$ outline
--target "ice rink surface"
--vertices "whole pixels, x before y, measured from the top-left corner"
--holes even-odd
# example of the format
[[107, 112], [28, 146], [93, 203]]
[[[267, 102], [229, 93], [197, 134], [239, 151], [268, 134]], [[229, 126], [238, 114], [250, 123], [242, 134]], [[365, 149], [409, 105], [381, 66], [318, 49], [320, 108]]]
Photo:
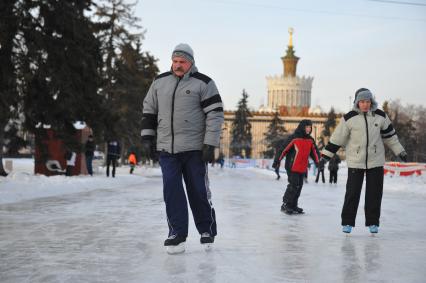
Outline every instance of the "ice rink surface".
[[[284, 173], [280, 181], [275, 181], [273, 172], [257, 169], [227, 169], [210, 168], [211, 187], [218, 225], [218, 234], [213, 249], [209, 252], [204, 251], [199, 243], [199, 236], [191, 219], [185, 254], [168, 255], [162, 244], [167, 235], [167, 228], [164, 204], [162, 198], [162, 180], [160, 174], [138, 170], [130, 183], [124, 182], [127, 171], [122, 170], [114, 180], [116, 187], [103, 188], [103, 181], [98, 183], [99, 187], [91, 190], [0, 204], [0, 282], [228, 282], [426, 282], [426, 194], [418, 192], [424, 181], [400, 178], [385, 178], [385, 189], [382, 207], [381, 226], [378, 235], [372, 236], [364, 225], [363, 199], [359, 207], [356, 227], [349, 236], [341, 232], [340, 212], [343, 202], [347, 169], [340, 170], [338, 185], [314, 184], [312, 175], [303, 189], [299, 204], [307, 213], [303, 215], [286, 215], [280, 212], [281, 199], [287, 182]], [[409, 190], [414, 183], [418, 191]]]

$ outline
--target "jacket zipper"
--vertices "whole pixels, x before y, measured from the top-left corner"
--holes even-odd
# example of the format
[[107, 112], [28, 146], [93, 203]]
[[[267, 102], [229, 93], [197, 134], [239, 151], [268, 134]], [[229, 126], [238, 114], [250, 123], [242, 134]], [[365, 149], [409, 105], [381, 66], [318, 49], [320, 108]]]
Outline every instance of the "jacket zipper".
[[181, 78], [178, 77], [178, 79], [173, 92], [172, 99], [172, 103], [171, 120], [171, 126], [172, 138], [172, 142], [171, 146], [172, 154], [174, 154], [174, 113], [175, 95], [176, 91], [179, 83], [181, 79]]
[[364, 116], [366, 127], [367, 140], [366, 147], [366, 158], [365, 162], [366, 166], [366, 169], [368, 169], [368, 154], [369, 138], [368, 126], [367, 119], [367, 113], [364, 113]]

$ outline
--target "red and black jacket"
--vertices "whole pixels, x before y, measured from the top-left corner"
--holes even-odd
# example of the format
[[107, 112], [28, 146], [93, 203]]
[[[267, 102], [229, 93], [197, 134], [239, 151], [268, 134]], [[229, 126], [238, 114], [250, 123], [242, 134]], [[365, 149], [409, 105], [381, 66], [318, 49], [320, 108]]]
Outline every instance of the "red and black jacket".
[[305, 126], [312, 125], [310, 120], [302, 120], [295, 131], [287, 140], [281, 147], [277, 152], [275, 160], [279, 162], [286, 156], [285, 169], [288, 171], [299, 173], [306, 173], [308, 165], [308, 161], [309, 155], [317, 165], [319, 161], [319, 152], [315, 144], [314, 139], [310, 135], [305, 133]]

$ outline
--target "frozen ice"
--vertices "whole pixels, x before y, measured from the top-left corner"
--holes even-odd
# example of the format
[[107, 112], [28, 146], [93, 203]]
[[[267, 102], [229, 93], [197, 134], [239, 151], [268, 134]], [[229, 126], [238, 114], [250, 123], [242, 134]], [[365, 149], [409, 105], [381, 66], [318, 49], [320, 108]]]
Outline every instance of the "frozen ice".
[[[314, 183], [311, 173], [309, 183], [304, 185], [299, 204], [307, 212], [302, 215], [287, 215], [280, 212], [281, 199], [287, 183], [284, 173], [280, 181], [276, 181], [272, 171], [257, 168], [237, 169], [209, 168], [213, 203], [217, 213], [218, 233], [211, 251], [205, 252], [190, 214], [190, 225], [185, 254], [168, 255], [163, 245], [168, 232], [162, 193], [162, 182], [160, 170], [138, 167], [132, 176], [128, 174], [128, 168], [120, 168], [115, 179], [97, 175], [93, 177], [59, 177], [49, 178], [27, 175], [23, 180], [18, 173], [4, 179], [0, 183], [0, 282], [234, 282], [425, 282], [426, 270], [426, 208], [425, 177], [386, 177], [379, 234], [371, 235], [364, 224], [363, 199], [360, 204], [356, 226], [350, 235], [341, 232], [340, 213], [345, 191], [346, 169], [341, 169], [337, 185]], [[27, 192], [31, 197], [23, 197]], [[7, 201], [1, 201], [3, 195]]]

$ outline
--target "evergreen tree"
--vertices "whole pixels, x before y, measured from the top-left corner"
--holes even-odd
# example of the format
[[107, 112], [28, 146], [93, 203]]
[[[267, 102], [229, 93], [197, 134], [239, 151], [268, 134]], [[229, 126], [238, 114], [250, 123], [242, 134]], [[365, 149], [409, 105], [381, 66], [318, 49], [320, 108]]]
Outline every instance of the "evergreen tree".
[[337, 118], [335, 111], [333, 107], [332, 106], [328, 114], [327, 119], [325, 122], [323, 131], [322, 131], [321, 135], [323, 138], [328, 137], [330, 137], [336, 126], [336, 116]]
[[286, 137], [285, 133], [287, 132], [284, 126], [284, 124], [283, 120], [281, 120], [279, 116], [279, 111], [275, 112], [272, 120], [268, 127], [268, 131], [264, 134], [267, 147], [267, 150], [263, 152], [265, 158], [273, 158], [275, 155], [276, 150], [278, 149], [283, 141]]
[[19, 22], [18, 14], [19, 6], [16, 0], [2, 0], [0, 3], [0, 82], [0, 176], [7, 176], [3, 166], [3, 148], [5, 144], [6, 128], [11, 119], [17, 116], [17, 112], [19, 100], [19, 95], [17, 85], [17, 71], [15, 66], [17, 65], [17, 51], [18, 45], [17, 41]]
[[19, 154], [18, 150], [19, 151], [22, 148], [26, 147], [28, 144], [28, 142], [22, 138], [22, 137], [19, 133], [19, 124], [14, 122], [10, 122], [7, 127], [7, 131], [5, 133], [5, 144], [6, 152], [8, 155], [15, 156]]
[[[392, 104], [387, 103], [384, 108], [389, 109], [387, 113], [392, 122], [393, 127], [397, 134], [400, 142], [403, 146], [407, 153], [407, 160], [414, 160], [414, 154], [416, 153], [416, 149], [419, 147], [418, 143], [416, 125], [415, 121], [413, 119], [414, 113], [410, 112], [407, 107], [402, 106], [399, 101], [395, 101], [391, 103]], [[392, 151], [386, 148], [385, 154], [386, 160], [395, 160], [396, 158]]]
[[121, 138], [122, 142], [122, 154], [125, 154], [129, 150], [137, 152], [137, 148], [140, 148], [140, 141], [141, 119], [142, 115], [141, 106], [144, 98], [153, 80], [158, 73], [158, 68], [156, 64], [156, 59], [148, 53], [142, 52], [140, 42], [135, 47], [129, 43], [123, 46], [119, 57], [117, 63], [116, 81], [114, 84], [114, 93], [117, 93], [116, 106], [116, 111], [118, 119], [116, 122], [117, 127], [117, 132]]
[[112, 139], [123, 138], [122, 126], [119, 122], [124, 109], [120, 109], [119, 102], [123, 100], [122, 96], [127, 94], [122, 88], [118, 80], [123, 78], [127, 74], [120, 74], [123, 70], [122, 63], [125, 58], [120, 58], [120, 56], [128, 56], [122, 54], [123, 50], [129, 50], [130, 45], [137, 45], [143, 35], [139, 33], [133, 33], [129, 31], [131, 29], [135, 30], [141, 28], [138, 24], [139, 19], [133, 15], [133, 9], [136, 3], [125, 3], [125, 0], [103, 0], [99, 4], [95, 14], [99, 20], [96, 26], [96, 30], [97, 36], [101, 42], [101, 52], [103, 61], [102, 76], [102, 94], [105, 98], [105, 108], [107, 112], [103, 119], [103, 123], [109, 126], [103, 134], [105, 140]]
[[251, 156], [252, 142], [251, 125], [248, 119], [251, 115], [247, 103], [248, 95], [245, 90], [243, 90], [242, 97], [238, 104], [238, 108], [235, 114], [235, 119], [232, 124], [232, 131], [231, 129], [232, 136], [230, 148], [232, 155], [239, 156], [243, 156], [246, 158], [250, 158]]
[[82, 149], [75, 137], [76, 132], [73, 123], [77, 121], [84, 121], [96, 131], [100, 129], [99, 117], [102, 113], [102, 98], [98, 93], [100, 85], [100, 70], [102, 65], [99, 42], [93, 33], [93, 24], [85, 13], [94, 7], [91, 0], [80, 0], [58, 1], [26, 0], [24, 4], [21, 27], [26, 50], [22, 71], [25, 82], [24, 97], [25, 127], [31, 132], [36, 133], [36, 144], [43, 153], [42, 159], [47, 158], [45, 146], [41, 143], [39, 138], [44, 136], [45, 132], [40, 125], [49, 125], [62, 140], [67, 148], [78, 152]]

